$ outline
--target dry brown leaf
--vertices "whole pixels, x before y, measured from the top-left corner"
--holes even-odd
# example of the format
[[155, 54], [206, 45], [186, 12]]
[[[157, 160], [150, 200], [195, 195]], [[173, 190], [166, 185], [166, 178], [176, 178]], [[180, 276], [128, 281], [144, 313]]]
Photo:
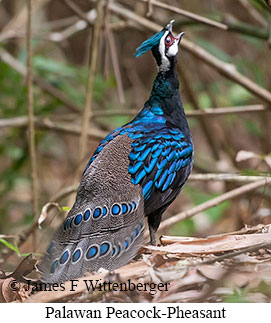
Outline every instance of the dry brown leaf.
[[26, 300], [29, 296], [31, 292], [32, 288], [31, 285], [29, 288], [28, 284], [21, 282], [17, 281], [14, 277], [10, 277], [5, 279], [0, 279], [0, 302], [6, 302], [6, 303], [10, 302], [19, 301], [21, 302]]
[[23, 258], [23, 259], [12, 274], [10, 276], [18, 278], [25, 276], [26, 276], [36, 269], [36, 265], [37, 261], [35, 257], [31, 254], [27, 256]]
[[179, 269], [177, 271], [176, 267], [171, 268], [173, 267], [162, 270], [158, 270], [156, 271], [156, 275], [162, 280], [160, 281], [167, 282], [171, 281], [175, 279], [179, 279], [183, 278], [186, 274], [187, 272], [187, 268]]
[[149, 255], [144, 255], [147, 257], [148, 261], [149, 262], [146, 262], [146, 257], [145, 259], [143, 258], [146, 263], [148, 263], [148, 265], [152, 266], [156, 268], [160, 267], [169, 261], [168, 260], [166, 257], [165, 257], [159, 254], [153, 254]]
[[250, 256], [246, 254], [242, 254], [234, 257], [234, 261], [237, 263], [249, 264], [253, 264], [266, 262], [270, 262], [270, 257], [269, 257], [265, 259], [258, 259], [255, 257]]
[[25, 257], [24, 257], [13, 273], [7, 274], [3, 272], [1, 273], [0, 286], [0, 302], [24, 301], [28, 298], [31, 293], [32, 289], [26, 282], [25, 276], [32, 272], [35, 268], [36, 263], [36, 259], [31, 254]]
[[226, 274], [227, 270], [220, 267], [216, 265], [202, 265], [197, 268], [197, 269], [200, 274], [207, 278], [211, 280], [218, 280]]

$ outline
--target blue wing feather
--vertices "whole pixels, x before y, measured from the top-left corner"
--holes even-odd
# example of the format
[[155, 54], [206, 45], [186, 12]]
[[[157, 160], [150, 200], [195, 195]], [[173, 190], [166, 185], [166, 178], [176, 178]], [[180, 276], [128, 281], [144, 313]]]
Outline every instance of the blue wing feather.
[[144, 130], [140, 129], [143, 136], [135, 140], [136, 145], [132, 145], [129, 157], [130, 161], [130, 165], [128, 170], [134, 184], [141, 184], [142, 190], [145, 201], [146, 214], [155, 211], [156, 208], [167, 204], [175, 198], [180, 191], [188, 176], [191, 170], [193, 159], [193, 146], [191, 141], [185, 139], [183, 134], [178, 128], [174, 129], [167, 128], [163, 123], [156, 127], [158, 128], [146, 126]]
[[[142, 188], [142, 192], [144, 197], [146, 214], [153, 211], [162, 205], [167, 205], [177, 196], [185, 182], [192, 168], [193, 156], [193, 145], [191, 140], [186, 138], [182, 131], [176, 127], [169, 127], [166, 123], [166, 118], [161, 115], [160, 110], [157, 105], [155, 108], [143, 109], [135, 119], [129, 123], [113, 131], [100, 143], [87, 165], [84, 173], [98, 155], [107, 144], [118, 136], [127, 135], [133, 140], [131, 144], [131, 150], [129, 155], [130, 165], [129, 163], [128, 173], [131, 177], [132, 183], [136, 185], [140, 184]], [[154, 109], [157, 114], [153, 113]]]

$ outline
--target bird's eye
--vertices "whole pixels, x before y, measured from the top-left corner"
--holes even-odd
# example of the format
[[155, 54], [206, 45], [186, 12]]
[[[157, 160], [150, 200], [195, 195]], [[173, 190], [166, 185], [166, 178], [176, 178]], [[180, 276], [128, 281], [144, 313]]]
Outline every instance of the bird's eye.
[[172, 36], [168, 35], [165, 40], [165, 43], [167, 47], [169, 47], [173, 44], [173, 40], [174, 38]]

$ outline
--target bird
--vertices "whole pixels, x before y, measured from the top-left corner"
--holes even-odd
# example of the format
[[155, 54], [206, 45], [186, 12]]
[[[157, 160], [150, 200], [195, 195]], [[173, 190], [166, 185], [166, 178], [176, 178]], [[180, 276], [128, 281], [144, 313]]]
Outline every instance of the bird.
[[179, 92], [179, 83], [176, 68], [179, 44], [184, 33], [174, 36], [172, 31], [174, 20], [171, 20], [163, 29], [142, 43], [136, 50], [135, 56], [138, 57], [151, 50], [157, 64], [158, 72], [153, 84], [150, 96], [140, 111], [133, 120], [109, 133], [100, 143], [87, 164], [83, 173], [74, 204], [64, 221], [57, 230], [44, 255], [39, 265], [39, 270], [41, 274], [41, 281], [50, 283], [61, 282], [80, 277], [89, 272], [96, 272], [101, 268], [112, 270], [126, 264], [137, 255], [139, 248], [144, 244], [145, 216], [147, 220], [150, 234], [150, 244], [156, 245], [156, 232], [160, 224], [163, 213], [179, 194], [192, 170], [193, 160], [193, 142]]

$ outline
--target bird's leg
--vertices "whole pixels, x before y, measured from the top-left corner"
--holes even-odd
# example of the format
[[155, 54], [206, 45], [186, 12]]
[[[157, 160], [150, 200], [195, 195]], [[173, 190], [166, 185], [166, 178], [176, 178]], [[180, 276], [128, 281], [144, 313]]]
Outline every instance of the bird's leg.
[[155, 247], [156, 243], [156, 231], [153, 227], [149, 225], [150, 243], [149, 241], [149, 243], [150, 245], [154, 245]]
[[150, 237], [150, 244], [152, 245], [156, 245], [156, 232], [160, 224], [162, 216], [162, 214], [158, 213], [153, 213], [148, 216], [148, 221]]

